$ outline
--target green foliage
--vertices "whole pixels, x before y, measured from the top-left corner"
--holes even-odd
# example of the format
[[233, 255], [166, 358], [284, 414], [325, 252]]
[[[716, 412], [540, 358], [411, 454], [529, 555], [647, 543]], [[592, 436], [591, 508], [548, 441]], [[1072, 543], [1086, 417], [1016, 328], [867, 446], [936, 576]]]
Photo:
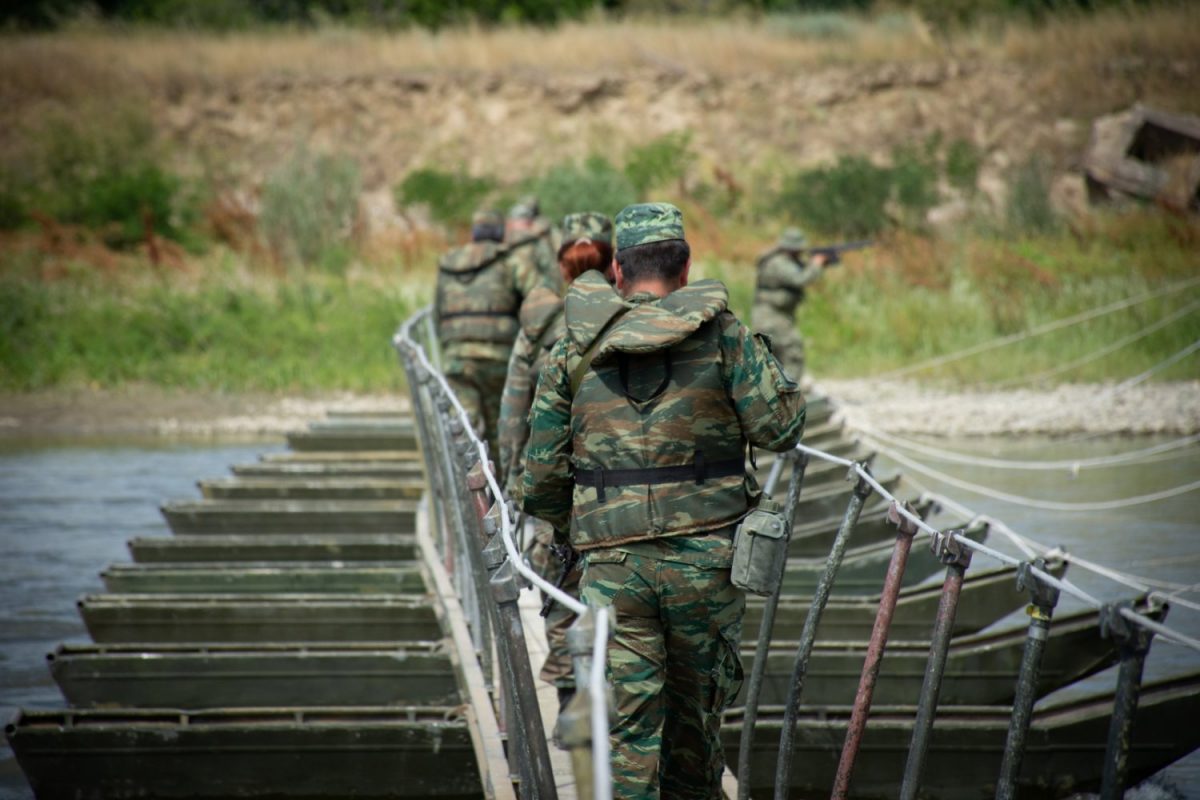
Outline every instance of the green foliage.
[[0, 316], [0, 390], [25, 391], [86, 384], [112, 388], [135, 382], [166, 387], [232, 391], [391, 390], [401, 378], [388, 340], [399, 322], [413, 312], [417, 301], [397, 291], [312, 273], [272, 288], [233, 287], [214, 281], [192, 290], [158, 284], [124, 286], [66, 282], [43, 284], [0, 277], [0, 306], [13, 311]]
[[925, 213], [938, 202], [936, 153], [937, 141], [934, 137], [923, 148], [899, 147], [894, 151], [890, 177], [892, 188], [892, 197], [904, 214], [909, 225], [918, 228], [922, 225]]
[[945, 175], [950, 185], [964, 192], [969, 194], [975, 191], [979, 170], [982, 163], [983, 155], [979, 149], [969, 141], [962, 139], [955, 139], [947, 146], [945, 158]]
[[789, 219], [821, 233], [858, 238], [874, 236], [888, 225], [885, 206], [891, 193], [891, 175], [889, 169], [877, 166], [859, 156], [841, 156], [834, 165], [801, 171], [785, 178], [778, 200], [779, 206]]
[[1039, 234], [1052, 232], [1059, 226], [1059, 219], [1051, 204], [1049, 194], [1050, 168], [1043, 160], [1035, 155], [1015, 169], [1010, 178], [1010, 190], [1007, 202], [1005, 221], [1010, 231], [1019, 234]]
[[639, 197], [646, 200], [648, 191], [665, 186], [673, 182], [681, 183], [685, 176], [688, 165], [693, 156], [690, 148], [691, 132], [680, 131], [666, 134], [634, 148], [627, 154], [624, 169], [625, 175]]
[[164, 157], [157, 146], [150, 121], [143, 113], [120, 110], [99, 114], [82, 125], [74, 118], [54, 117], [35, 133], [29, 162], [6, 169], [12, 175], [17, 168], [31, 177], [24, 181], [7, 181], [6, 215], [11, 223], [22, 209], [36, 209], [61, 222], [96, 229], [111, 247], [128, 247], [144, 240], [149, 226], [157, 235], [185, 243], [194, 243], [193, 227], [199, 215], [199, 198], [191, 185], [159, 164]]
[[447, 172], [433, 168], [421, 168], [409, 173], [395, 190], [396, 203], [401, 206], [424, 204], [428, 206], [431, 217], [436, 221], [449, 226], [464, 227], [469, 225], [472, 213], [480, 207], [495, 187], [495, 181], [488, 177], [472, 177], [461, 166], [457, 172]]
[[529, 185], [528, 190], [540, 198], [542, 213], [552, 220], [558, 220], [568, 213], [587, 210], [598, 211], [612, 216], [625, 206], [637, 201], [637, 193], [626, 175], [601, 156], [593, 155], [582, 164], [564, 163], [553, 167]]
[[355, 162], [347, 156], [328, 154], [313, 154], [305, 147], [299, 147], [289, 160], [269, 176], [263, 188], [260, 227], [277, 256], [290, 262], [337, 272], [342, 270], [348, 261], [346, 246], [352, 238], [360, 187], [359, 171]]
[[[766, 19], [766, 24], [769, 29], [783, 35], [808, 40], [823, 41], [851, 39], [858, 27], [857, 21], [843, 13], [836, 13], [831, 11], [819, 12], [797, 13], [793, 11], [789, 13], [772, 13]], [[861, 3], [845, 2], [844, 6], [863, 6]]]

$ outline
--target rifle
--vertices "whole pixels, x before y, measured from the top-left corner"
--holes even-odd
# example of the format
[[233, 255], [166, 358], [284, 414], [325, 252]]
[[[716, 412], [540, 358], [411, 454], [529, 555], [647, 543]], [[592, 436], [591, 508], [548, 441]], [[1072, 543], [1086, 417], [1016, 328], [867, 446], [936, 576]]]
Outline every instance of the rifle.
[[[554, 585], [556, 589], [562, 589], [567, 577], [578, 561], [580, 554], [568, 543], [555, 543], [550, 544], [550, 549], [554, 556], [560, 561], [561, 571]], [[554, 597], [546, 594], [540, 614], [543, 617], [548, 617], [555, 603]]]
[[841, 262], [840, 253], [867, 248], [874, 245], [873, 240], [861, 240], [820, 247], [805, 248], [802, 252], [808, 255], [825, 255], [825, 267], [831, 267]]

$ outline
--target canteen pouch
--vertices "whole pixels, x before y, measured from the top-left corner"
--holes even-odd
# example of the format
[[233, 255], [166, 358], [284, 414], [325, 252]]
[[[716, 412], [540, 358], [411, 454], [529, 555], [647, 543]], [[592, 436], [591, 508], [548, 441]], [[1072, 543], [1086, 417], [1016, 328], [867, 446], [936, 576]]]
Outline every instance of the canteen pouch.
[[779, 581], [779, 575], [786, 557], [788, 525], [783, 509], [778, 503], [765, 496], [760, 499], [759, 505], [744, 518], [735, 531], [731, 572], [731, 582], [738, 588], [757, 595], [768, 596], [776, 591]]

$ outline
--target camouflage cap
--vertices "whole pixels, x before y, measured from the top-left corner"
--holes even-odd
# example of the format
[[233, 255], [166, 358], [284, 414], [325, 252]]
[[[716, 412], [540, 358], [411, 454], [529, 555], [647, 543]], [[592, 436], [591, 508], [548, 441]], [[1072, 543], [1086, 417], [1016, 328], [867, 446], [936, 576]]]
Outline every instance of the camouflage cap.
[[625, 207], [617, 215], [615, 221], [616, 242], [618, 251], [645, 244], [664, 241], [685, 239], [682, 214], [677, 207], [669, 203], [658, 202], [636, 204]]
[[567, 243], [572, 242], [585, 238], [598, 242], [602, 242], [611, 245], [613, 236], [613, 225], [611, 220], [605, 215], [598, 212], [581, 212], [569, 214], [562, 219], [562, 242]]
[[778, 249], [788, 251], [801, 250], [806, 248], [808, 244], [806, 236], [802, 230], [791, 226], [783, 231], [777, 243]]
[[539, 198], [535, 195], [525, 195], [518, 199], [514, 205], [510, 208], [508, 215], [510, 218], [521, 219], [533, 219], [538, 216], [540, 209]]

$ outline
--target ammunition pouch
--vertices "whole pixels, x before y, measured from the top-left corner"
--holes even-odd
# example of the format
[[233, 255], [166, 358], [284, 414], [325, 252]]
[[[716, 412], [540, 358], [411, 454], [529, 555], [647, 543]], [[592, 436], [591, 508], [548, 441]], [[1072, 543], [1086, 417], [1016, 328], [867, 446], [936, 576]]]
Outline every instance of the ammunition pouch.
[[778, 503], [764, 496], [757, 507], [744, 518], [735, 531], [731, 580], [734, 586], [747, 592], [763, 596], [773, 595], [778, 589], [787, 554], [789, 524], [783, 509]]

